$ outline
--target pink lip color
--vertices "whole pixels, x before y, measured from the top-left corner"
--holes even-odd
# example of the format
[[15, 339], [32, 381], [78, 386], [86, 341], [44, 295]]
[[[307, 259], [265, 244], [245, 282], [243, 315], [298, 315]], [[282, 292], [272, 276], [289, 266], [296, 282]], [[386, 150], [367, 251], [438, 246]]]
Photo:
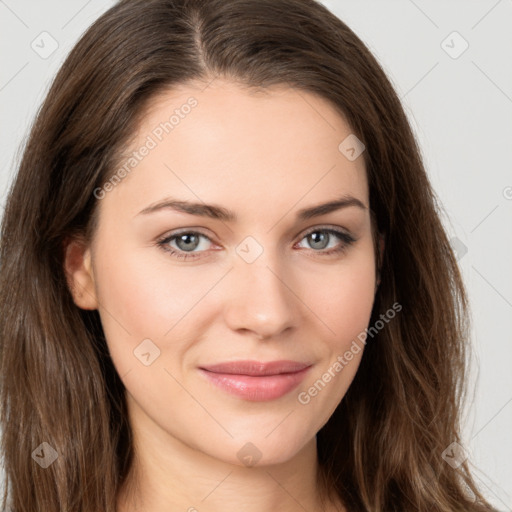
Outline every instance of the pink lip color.
[[275, 361], [268, 363], [253, 361], [235, 361], [200, 368], [201, 372], [215, 385], [231, 394], [250, 401], [266, 401], [276, 399], [286, 394], [299, 385], [306, 375], [311, 365], [292, 361]]

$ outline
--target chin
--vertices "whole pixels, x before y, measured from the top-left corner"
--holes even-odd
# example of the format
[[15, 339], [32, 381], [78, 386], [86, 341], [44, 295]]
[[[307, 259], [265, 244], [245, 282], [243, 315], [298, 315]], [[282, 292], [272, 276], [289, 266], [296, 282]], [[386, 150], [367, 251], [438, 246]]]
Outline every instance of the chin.
[[[302, 454], [313, 447], [316, 454], [316, 437], [309, 438], [291, 439], [289, 433], [288, 429], [283, 428], [281, 436], [274, 432], [269, 435], [265, 433], [252, 436], [249, 432], [243, 437], [237, 437], [229, 442], [229, 446], [219, 452], [211, 453], [212, 456], [231, 464], [243, 467], [259, 467], [283, 464]], [[231, 456], [226, 457], [227, 453]]]

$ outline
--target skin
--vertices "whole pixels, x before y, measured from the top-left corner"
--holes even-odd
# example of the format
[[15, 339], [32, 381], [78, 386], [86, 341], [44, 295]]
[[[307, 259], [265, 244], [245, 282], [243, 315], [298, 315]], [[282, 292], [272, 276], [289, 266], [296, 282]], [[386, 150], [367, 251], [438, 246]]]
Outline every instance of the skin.
[[[177, 510], [262, 512], [267, 510], [296, 511], [299, 505], [310, 511], [343, 509], [332, 504], [322, 509], [315, 479], [317, 470], [316, 434], [328, 420], [350, 386], [360, 362], [363, 349], [305, 405], [298, 402], [298, 393], [309, 389], [325, 373], [369, 324], [376, 288], [375, 256], [372, 237], [367, 177], [362, 156], [351, 162], [337, 148], [352, 130], [328, 102], [314, 95], [278, 85], [261, 92], [249, 91], [230, 81], [217, 80], [209, 86], [186, 84], [153, 99], [126, 154], [141, 147], [155, 128], [193, 95], [199, 104], [115, 187], [100, 200], [99, 226], [90, 245], [74, 241], [67, 246], [66, 267], [75, 302], [82, 309], [98, 309], [115, 366], [126, 387], [130, 423], [134, 432], [136, 461], [130, 482], [119, 495], [120, 512]], [[247, 359], [263, 361], [294, 360], [313, 364], [300, 386], [279, 399], [257, 402], [236, 397], [209, 383], [198, 371], [200, 365]], [[239, 218], [235, 223], [168, 210], [143, 215], [140, 210], [169, 197], [220, 205], [235, 212]], [[190, 250], [200, 257], [185, 262], [164, 251], [155, 241], [182, 228], [190, 228], [208, 236]], [[366, 208], [348, 207], [297, 223], [296, 211], [344, 196], [359, 198]], [[330, 234], [325, 248], [317, 248], [306, 232], [313, 228], [338, 228], [358, 239], [340, 254], [324, 255], [331, 248], [345, 245], [344, 241]], [[133, 353], [146, 338], [159, 348], [161, 354], [147, 367]], [[236, 249], [249, 235], [264, 252], [249, 264]], [[236, 454], [249, 442], [258, 449], [247, 448], [259, 461], [249, 468]], [[170, 247], [186, 252], [175, 240]]]

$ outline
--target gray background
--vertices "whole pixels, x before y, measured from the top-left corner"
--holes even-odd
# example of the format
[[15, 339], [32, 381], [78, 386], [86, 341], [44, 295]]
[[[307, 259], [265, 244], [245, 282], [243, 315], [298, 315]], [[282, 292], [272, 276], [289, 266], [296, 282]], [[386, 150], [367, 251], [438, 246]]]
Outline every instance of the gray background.
[[[443, 221], [458, 252], [460, 265], [469, 291], [474, 325], [472, 339], [474, 354], [467, 410], [464, 417], [464, 446], [476, 468], [475, 475], [483, 491], [499, 510], [512, 510], [512, 335], [512, 157], [512, 0], [447, 1], [407, 0], [367, 1], [323, 0], [325, 4], [361, 37], [380, 61], [399, 93], [418, 138], [432, 182], [445, 210]], [[0, 128], [0, 206], [3, 210], [6, 194], [29, 127], [55, 73], [70, 49], [88, 26], [114, 2], [105, 0], [0, 0], [0, 108], [2, 121]], [[52, 44], [59, 46], [50, 56], [43, 54], [52, 50]]]

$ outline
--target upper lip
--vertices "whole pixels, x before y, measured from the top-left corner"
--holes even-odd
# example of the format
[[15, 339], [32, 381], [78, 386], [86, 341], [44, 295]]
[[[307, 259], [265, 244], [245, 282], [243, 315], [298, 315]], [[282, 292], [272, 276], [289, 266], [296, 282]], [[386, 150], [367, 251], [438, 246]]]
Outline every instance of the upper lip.
[[237, 361], [225, 362], [207, 366], [202, 366], [201, 369], [215, 373], [244, 375], [253, 376], [264, 376], [298, 372], [312, 365], [311, 364], [288, 360], [265, 362], [253, 361], [250, 360], [246, 361]]

